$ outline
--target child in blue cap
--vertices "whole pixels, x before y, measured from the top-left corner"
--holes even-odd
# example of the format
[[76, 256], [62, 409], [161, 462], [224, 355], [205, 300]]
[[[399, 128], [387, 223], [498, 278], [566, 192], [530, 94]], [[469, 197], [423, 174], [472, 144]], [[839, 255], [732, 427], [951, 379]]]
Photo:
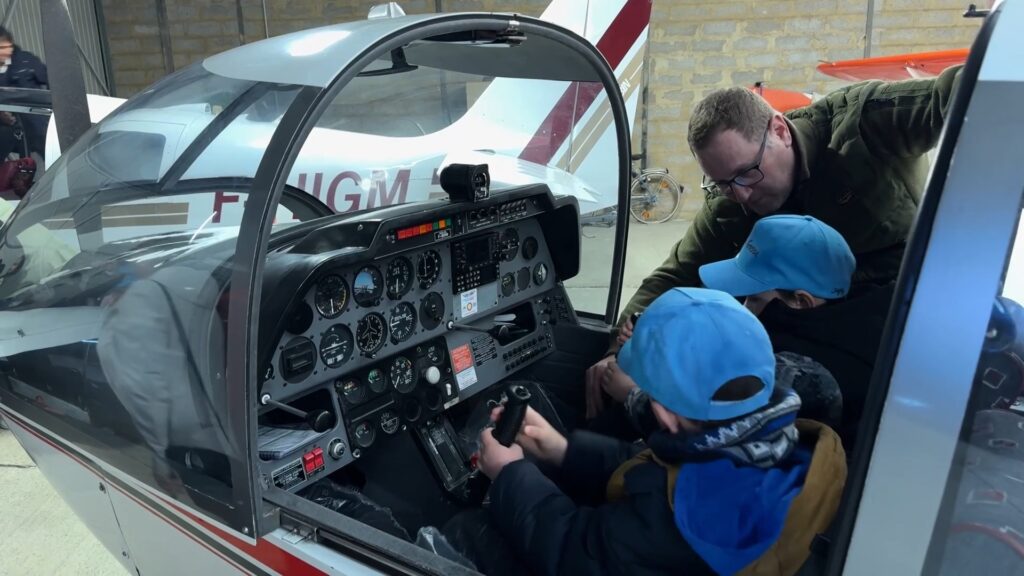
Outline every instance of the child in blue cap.
[[[530, 409], [514, 445], [505, 449], [485, 430], [481, 437], [480, 469], [492, 479], [490, 514], [502, 533], [537, 574], [793, 574], [806, 561], [813, 536], [824, 531], [834, 516], [845, 479], [845, 456], [836, 434], [823, 425], [796, 419], [801, 400], [793, 391], [775, 388], [775, 360], [768, 336], [756, 317], [725, 292], [679, 287], [660, 296], [637, 322], [632, 336], [619, 353], [619, 364], [649, 397], [661, 429], [650, 435], [642, 453], [626, 442], [578, 430], [565, 438]], [[548, 478], [534, 462], [524, 459], [524, 450], [553, 469]]]
[[741, 249], [734, 258], [704, 265], [699, 268], [700, 279], [706, 287], [726, 292], [737, 297], [745, 297], [744, 306], [759, 315], [772, 300], [779, 299], [791, 308], [811, 308], [823, 305], [827, 301], [845, 297], [849, 292], [857, 262], [845, 239], [834, 229], [818, 219], [804, 215], [776, 215], [759, 220]]
[[894, 284], [850, 286], [857, 261], [840, 233], [820, 220], [804, 215], [776, 215], [759, 220], [743, 246], [734, 258], [700, 266], [699, 274], [705, 286], [744, 299], [744, 305], [758, 316], [768, 332], [775, 351], [800, 354], [821, 363], [837, 381], [842, 394], [842, 422], [839, 432], [847, 449], [853, 444], [893, 293]]

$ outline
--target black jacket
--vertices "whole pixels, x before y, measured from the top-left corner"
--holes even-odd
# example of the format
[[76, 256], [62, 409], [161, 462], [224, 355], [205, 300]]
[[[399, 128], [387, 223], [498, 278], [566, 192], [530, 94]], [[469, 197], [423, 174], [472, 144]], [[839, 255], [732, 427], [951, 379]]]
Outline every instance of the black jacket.
[[855, 287], [847, 298], [815, 308], [799, 310], [790, 308], [777, 299], [767, 306], [759, 317], [768, 332], [775, 352], [792, 352], [814, 359], [828, 369], [839, 385], [843, 398], [843, 423], [838, 431], [848, 449], [856, 435], [856, 426], [861, 416], [883, 329], [893, 295], [894, 283], [883, 286], [863, 285]]
[[665, 469], [655, 464], [639, 465], [629, 471], [624, 479], [627, 498], [613, 503], [604, 503], [608, 482], [613, 472], [640, 449], [634, 445], [579, 430], [571, 435], [558, 486], [530, 462], [523, 460], [507, 465], [491, 486], [491, 517], [521, 557], [527, 560], [537, 575], [578, 574], [597, 575], [714, 574], [680, 534], [667, 500], [668, 480]]
[[[0, 87], [24, 88], [33, 89], [48, 89], [48, 77], [46, 65], [35, 55], [16, 46], [10, 63], [4, 73], [0, 74]], [[45, 150], [45, 140], [48, 118], [39, 114], [15, 114], [20, 120], [24, 129], [29, 151], [43, 154]], [[5, 155], [10, 150], [4, 150]]]
[[0, 87], [7, 87], [41, 89], [48, 89], [48, 78], [46, 66], [37, 56], [16, 46], [9, 65], [4, 73], [0, 74]]

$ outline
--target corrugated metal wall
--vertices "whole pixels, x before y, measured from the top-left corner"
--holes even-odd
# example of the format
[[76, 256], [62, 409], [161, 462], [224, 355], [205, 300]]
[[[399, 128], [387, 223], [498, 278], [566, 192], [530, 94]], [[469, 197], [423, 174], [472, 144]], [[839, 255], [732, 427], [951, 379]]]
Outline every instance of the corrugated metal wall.
[[[83, 58], [83, 70], [87, 92], [97, 94], [105, 94], [109, 93], [96, 9], [96, 0], [66, 0], [71, 16], [76, 38], [81, 51], [79, 56]], [[20, 47], [37, 55], [46, 63], [47, 59], [43, 48], [41, 24], [38, 0], [0, 0], [0, 23], [11, 31]]]

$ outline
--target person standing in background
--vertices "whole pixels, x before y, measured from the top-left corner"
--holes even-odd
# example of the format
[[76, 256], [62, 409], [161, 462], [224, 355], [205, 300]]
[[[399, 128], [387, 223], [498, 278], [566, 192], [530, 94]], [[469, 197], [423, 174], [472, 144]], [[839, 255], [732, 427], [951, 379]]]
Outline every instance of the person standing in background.
[[[47, 68], [40, 58], [28, 51], [22, 49], [15, 43], [12, 33], [0, 25], [0, 88], [49, 89]], [[4, 134], [0, 139], [0, 161], [6, 160], [11, 151], [25, 154], [35, 152], [41, 156], [45, 151], [46, 118], [35, 115], [16, 115], [9, 112], [0, 111], [0, 127]], [[19, 146], [17, 135], [20, 123], [23, 140], [28, 144]]]

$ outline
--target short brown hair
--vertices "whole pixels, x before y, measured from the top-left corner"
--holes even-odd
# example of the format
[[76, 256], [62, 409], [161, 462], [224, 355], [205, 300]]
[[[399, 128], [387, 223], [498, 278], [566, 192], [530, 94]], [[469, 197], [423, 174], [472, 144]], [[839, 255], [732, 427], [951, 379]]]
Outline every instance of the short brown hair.
[[722, 385], [713, 395], [711, 400], [722, 402], [732, 402], [745, 400], [761, 392], [764, 388], [765, 384], [760, 378], [753, 376], [743, 376], [729, 381]]
[[745, 88], [734, 87], [714, 91], [699, 102], [692, 113], [689, 123], [687, 138], [691, 151], [695, 153], [705, 148], [712, 138], [727, 130], [735, 130], [748, 140], [753, 141], [759, 138], [775, 112], [762, 97]]
[[[732, 402], [745, 400], [761, 392], [766, 385], [761, 379], [754, 376], [743, 376], [729, 381], [724, 384], [713, 394], [712, 401], [723, 402]], [[732, 419], [717, 421], [707, 421], [700, 423], [703, 428], [714, 428], [724, 426], [744, 418], [748, 415], [742, 415]]]

